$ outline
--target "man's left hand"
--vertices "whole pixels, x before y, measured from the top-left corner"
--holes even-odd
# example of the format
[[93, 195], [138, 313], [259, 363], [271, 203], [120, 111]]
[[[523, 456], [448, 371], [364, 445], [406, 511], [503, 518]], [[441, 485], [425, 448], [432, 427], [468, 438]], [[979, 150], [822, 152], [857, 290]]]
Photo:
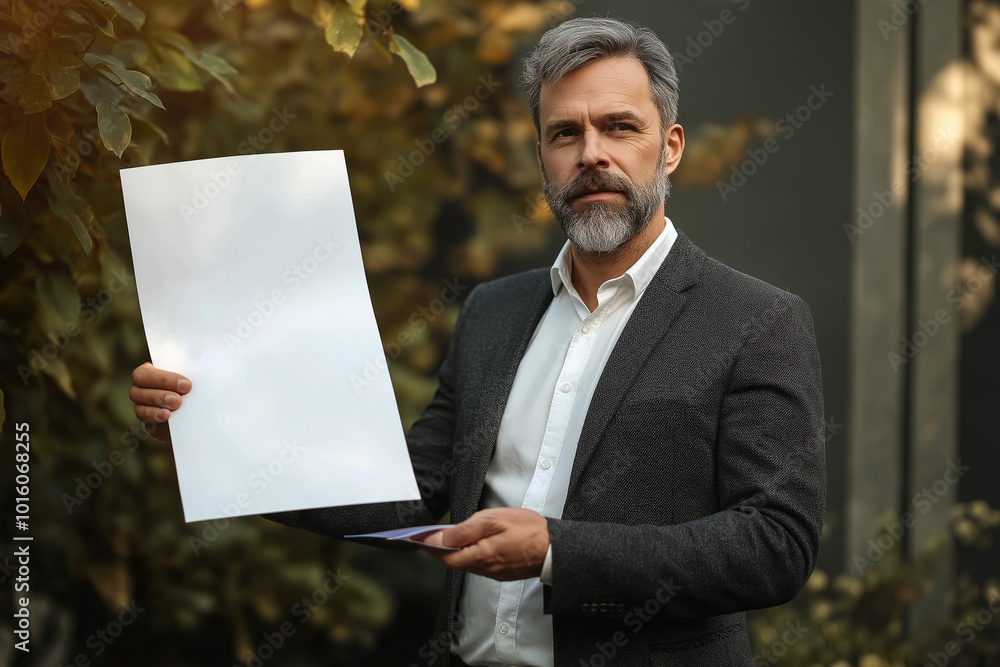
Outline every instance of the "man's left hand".
[[546, 518], [534, 511], [514, 508], [494, 508], [478, 511], [467, 520], [452, 527], [435, 533], [423, 540], [427, 544], [443, 546], [460, 547], [458, 551], [425, 550], [449, 567], [488, 577], [500, 581], [510, 581], [540, 576], [550, 539]]

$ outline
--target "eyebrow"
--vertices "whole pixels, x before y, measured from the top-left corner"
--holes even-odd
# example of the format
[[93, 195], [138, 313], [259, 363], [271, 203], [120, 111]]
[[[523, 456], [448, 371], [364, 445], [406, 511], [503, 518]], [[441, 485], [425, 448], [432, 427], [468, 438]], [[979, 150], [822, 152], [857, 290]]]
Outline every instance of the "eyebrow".
[[[598, 119], [606, 123], [612, 122], [631, 121], [641, 124], [645, 124], [645, 120], [635, 112], [628, 110], [622, 110], [608, 113]], [[544, 132], [544, 136], [549, 136], [556, 131], [577, 126], [577, 122], [570, 120], [551, 121], [545, 125]]]

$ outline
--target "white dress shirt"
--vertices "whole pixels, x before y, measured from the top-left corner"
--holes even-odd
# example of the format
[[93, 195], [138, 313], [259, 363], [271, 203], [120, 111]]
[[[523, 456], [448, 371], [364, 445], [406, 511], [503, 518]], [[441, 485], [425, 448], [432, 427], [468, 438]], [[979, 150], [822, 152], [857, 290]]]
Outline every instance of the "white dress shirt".
[[[622, 276], [604, 282], [597, 291], [598, 306], [591, 313], [572, 284], [572, 258], [567, 241], [550, 270], [554, 298], [542, 318], [518, 368], [499, 429], [495, 451], [486, 475], [482, 504], [483, 508], [508, 507], [531, 509], [547, 517], [559, 518], [562, 514], [579, 437], [594, 389], [616, 342], [645, 289], [665, 258], [678, 235], [669, 217], [662, 232], [641, 257]], [[477, 667], [552, 667], [553, 661], [552, 616], [543, 613], [543, 582], [551, 583], [551, 546], [540, 578], [503, 582], [466, 572], [458, 607], [460, 621], [453, 651], [467, 664]]]

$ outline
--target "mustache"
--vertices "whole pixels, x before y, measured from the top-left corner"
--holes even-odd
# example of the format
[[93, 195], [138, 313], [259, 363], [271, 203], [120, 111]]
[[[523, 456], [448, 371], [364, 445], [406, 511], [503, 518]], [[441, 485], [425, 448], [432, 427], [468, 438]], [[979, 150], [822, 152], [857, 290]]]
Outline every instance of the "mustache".
[[628, 194], [632, 192], [632, 183], [625, 177], [618, 174], [592, 169], [581, 172], [562, 188], [557, 195], [564, 201], [568, 201], [581, 195], [597, 190], [613, 191]]

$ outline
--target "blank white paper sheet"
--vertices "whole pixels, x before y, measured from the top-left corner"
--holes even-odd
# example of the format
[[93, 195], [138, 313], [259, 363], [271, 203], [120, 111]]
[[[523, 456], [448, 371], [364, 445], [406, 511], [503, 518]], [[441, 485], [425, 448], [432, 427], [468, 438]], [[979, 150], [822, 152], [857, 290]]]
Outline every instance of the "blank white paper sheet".
[[343, 151], [336, 150], [237, 156], [124, 169], [121, 178], [141, 313], [153, 365], [190, 377], [193, 387], [169, 421], [185, 520], [189, 522], [244, 515], [419, 498], [367, 286]]

